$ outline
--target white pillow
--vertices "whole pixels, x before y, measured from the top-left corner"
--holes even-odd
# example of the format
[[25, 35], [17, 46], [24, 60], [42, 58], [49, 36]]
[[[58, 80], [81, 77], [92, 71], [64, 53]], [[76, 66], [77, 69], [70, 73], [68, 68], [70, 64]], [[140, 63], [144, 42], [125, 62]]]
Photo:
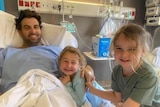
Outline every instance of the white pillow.
[[42, 42], [47, 45], [50, 45], [59, 46], [63, 48], [68, 45], [75, 46], [73, 47], [78, 47], [78, 44], [76, 38], [69, 32], [65, 30], [67, 29], [61, 26], [54, 25], [45, 23], [42, 23]]
[[[14, 18], [16, 17], [12, 15], [2, 11], [0, 11], [0, 25], [1, 23], [0, 28], [0, 48], [4, 48], [12, 44], [14, 44], [12, 41], [15, 39], [17, 39], [18, 43], [17, 41], [17, 45], [20, 45], [22, 41], [20, 41], [21, 39], [19, 41], [19, 37], [17, 37], [17, 33], [15, 27], [15, 23]], [[15, 35], [16, 35], [16, 36], [12, 36]]]
[[143, 61], [144, 60], [153, 66], [158, 73], [159, 78], [160, 80], [160, 68], [155, 64], [153, 62], [156, 57], [157, 56], [152, 53], [148, 53], [143, 57]]
[[[78, 47], [78, 45], [77, 41], [74, 36], [63, 27], [61, 26], [55, 25], [44, 23], [42, 23], [42, 42], [47, 45], [54, 45], [59, 46], [63, 48], [68, 45], [71, 45], [75, 47]], [[19, 35], [16, 29], [15, 22], [15, 16], [10, 14], [3, 11], [0, 11], [0, 48], [4, 48], [8, 46], [17, 47], [23, 46], [22, 45], [23, 42], [22, 39]], [[65, 41], [64, 39], [65, 37]]]

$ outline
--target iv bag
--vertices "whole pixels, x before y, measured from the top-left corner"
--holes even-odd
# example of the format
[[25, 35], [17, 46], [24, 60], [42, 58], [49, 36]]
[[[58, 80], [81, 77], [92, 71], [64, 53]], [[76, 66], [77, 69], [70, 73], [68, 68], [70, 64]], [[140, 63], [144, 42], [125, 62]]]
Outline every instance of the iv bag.
[[114, 20], [111, 18], [107, 18], [102, 27], [99, 34], [104, 35], [102, 36], [112, 38], [117, 30], [122, 26], [126, 24], [128, 24], [128, 20], [122, 19], [124, 20]]
[[102, 27], [99, 34], [103, 35], [105, 37], [111, 37], [114, 31], [115, 32], [117, 29], [116, 25], [117, 26], [116, 24], [111, 18], [107, 18]]

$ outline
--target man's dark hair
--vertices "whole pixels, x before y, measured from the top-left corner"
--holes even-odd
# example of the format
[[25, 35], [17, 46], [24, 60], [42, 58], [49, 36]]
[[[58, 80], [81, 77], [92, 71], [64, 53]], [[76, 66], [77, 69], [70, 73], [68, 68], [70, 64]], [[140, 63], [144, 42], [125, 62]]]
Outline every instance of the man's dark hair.
[[21, 10], [19, 14], [19, 17], [15, 19], [16, 23], [16, 29], [21, 30], [21, 21], [25, 18], [33, 18], [37, 19], [37, 20], [39, 23], [41, 29], [41, 22], [42, 24], [41, 20], [41, 16], [37, 13], [34, 11], [32, 11], [28, 9], [24, 10]]

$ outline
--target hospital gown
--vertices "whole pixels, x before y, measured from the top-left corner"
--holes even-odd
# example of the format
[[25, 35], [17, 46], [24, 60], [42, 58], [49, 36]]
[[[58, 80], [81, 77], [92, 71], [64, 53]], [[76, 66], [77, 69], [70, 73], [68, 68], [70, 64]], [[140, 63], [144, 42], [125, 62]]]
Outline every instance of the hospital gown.
[[25, 48], [21, 49], [13, 48], [10, 47], [0, 51], [0, 64], [1, 80], [0, 89], [0, 93], [3, 93], [14, 86], [15, 86], [19, 78], [28, 71], [32, 69], [40, 69], [46, 71], [50, 73], [55, 73], [53, 72], [57, 71], [57, 66], [58, 64], [57, 59], [61, 51], [62, 50], [58, 47], [48, 46], [35, 46], [33, 47]]

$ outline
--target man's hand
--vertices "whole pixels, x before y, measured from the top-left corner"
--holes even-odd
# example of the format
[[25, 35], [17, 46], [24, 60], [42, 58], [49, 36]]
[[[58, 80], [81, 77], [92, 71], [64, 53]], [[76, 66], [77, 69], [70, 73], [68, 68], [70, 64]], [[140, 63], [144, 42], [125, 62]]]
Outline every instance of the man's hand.
[[91, 66], [88, 65], [82, 69], [81, 73], [81, 77], [85, 77], [87, 82], [93, 82], [95, 79], [94, 72]]

